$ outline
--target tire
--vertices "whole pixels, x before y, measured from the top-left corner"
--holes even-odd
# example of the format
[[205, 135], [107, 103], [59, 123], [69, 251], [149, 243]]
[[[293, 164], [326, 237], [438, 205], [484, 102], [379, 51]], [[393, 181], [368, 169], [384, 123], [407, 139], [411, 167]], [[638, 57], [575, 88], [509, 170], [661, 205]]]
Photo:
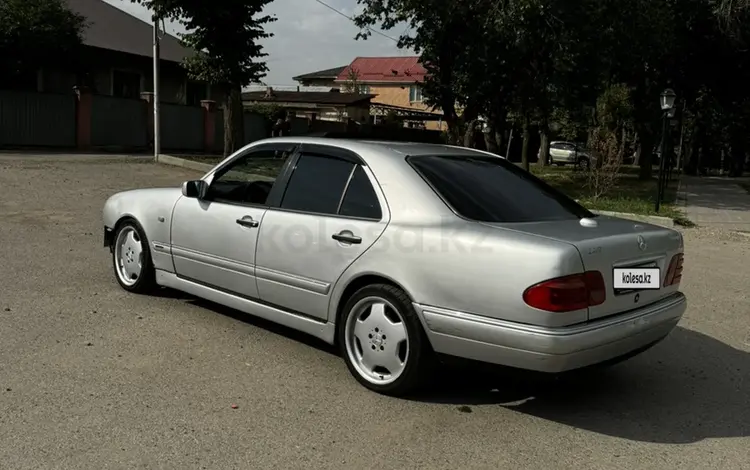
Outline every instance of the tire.
[[119, 225], [114, 236], [112, 250], [113, 269], [118, 283], [125, 291], [141, 294], [149, 293], [156, 288], [155, 272], [150, 252], [148, 240], [143, 230], [137, 222], [131, 219], [124, 222]]
[[587, 158], [581, 158], [580, 160], [579, 158], [577, 165], [580, 169], [584, 171], [588, 171], [590, 168], [590, 160]]
[[349, 371], [359, 383], [370, 390], [381, 394], [400, 397], [416, 392], [432, 372], [435, 363], [434, 354], [411, 301], [404, 291], [394, 286], [385, 284], [375, 284], [361, 288], [346, 302], [341, 315], [338, 330], [338, 343]]

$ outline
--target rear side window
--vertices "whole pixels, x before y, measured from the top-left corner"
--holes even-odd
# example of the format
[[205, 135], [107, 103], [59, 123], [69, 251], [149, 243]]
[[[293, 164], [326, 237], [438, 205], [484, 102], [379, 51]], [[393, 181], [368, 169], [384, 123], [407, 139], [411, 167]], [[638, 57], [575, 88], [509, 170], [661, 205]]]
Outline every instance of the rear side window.
[[350, 181], [340, 207], [339, 214], [345, 216], [379, 220], [382, 218], [382, 211], [377, 196], [369, 179], [363, 168], [358, 165]]
[[410, 156], [407, 160], [433, 188], [442, 199], [459, 215], [468, 219], [485, 222], [506, 223], [563, 220], [595, 217], [592, 213], [536, 177], [501, 158], [489, 157], [415, 156]]
[[281, 204], [282, 208], [301, 211], [328, 214], [336, 214], [343, 194], [355, 165], [344, 160], [313, 155], [302, 154], [290, 179]]

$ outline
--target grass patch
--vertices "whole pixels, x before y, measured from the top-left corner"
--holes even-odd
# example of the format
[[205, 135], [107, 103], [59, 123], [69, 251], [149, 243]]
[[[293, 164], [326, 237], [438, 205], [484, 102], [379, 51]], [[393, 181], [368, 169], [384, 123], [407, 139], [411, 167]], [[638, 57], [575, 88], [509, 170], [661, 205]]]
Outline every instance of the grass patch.
[[675, 206], [678, 182], [673, 180], [667, 187], [664, 201], [661, 205], [660, 210], [657, 214], [654, 209], [657, 185], [657, 177], [647, 180], [638, 179], [638, 167], [623, 167], [620, 176], [614, 186], [605, 195], [595, 199], [591, 197], [591, 192], [587, 185], [587, 180], [584, 172], [575, 170], [569, 167], [544, 167], [532, 166], [531, 172], [589, 209], [645, 215], [656, 215], [671, 218], [676, 221], [680, 220], [686, 224], [689, 223], [682, 212]]

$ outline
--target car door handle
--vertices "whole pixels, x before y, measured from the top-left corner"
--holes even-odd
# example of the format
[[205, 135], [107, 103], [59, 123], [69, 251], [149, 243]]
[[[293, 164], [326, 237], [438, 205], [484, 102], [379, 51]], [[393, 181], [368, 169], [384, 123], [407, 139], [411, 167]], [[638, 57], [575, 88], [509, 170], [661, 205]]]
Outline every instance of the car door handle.
[[331, 235], [333, 239], [340, 242], [352, 244], [361, 244], [362, 238], [352, 234], [348, 234], [345, 232], [341, 232], [339, 233]]
[[259, 226], [259, 222], [254, 220], [250, 216], [246, 216], [236, 220], [236, 223], [240, 225], [245, 227], [254, 228]]

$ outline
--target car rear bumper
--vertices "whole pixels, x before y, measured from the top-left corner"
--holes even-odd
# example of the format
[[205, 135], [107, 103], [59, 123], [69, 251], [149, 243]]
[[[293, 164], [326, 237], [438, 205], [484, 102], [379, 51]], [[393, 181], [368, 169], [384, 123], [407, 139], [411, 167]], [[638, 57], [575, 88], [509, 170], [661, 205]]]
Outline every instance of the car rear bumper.
[[627, 313], [589, 323], [566, 327], [552, 328], [515, 323], [418, 304], [414, 305], [423, 320], [431, 343], [436, 352], [459, 357], [535, 371], [556, 373], [576, 369], [609, 361], [643, 349], [664, 339], [675, 327], [686, 310], [687, 302], [684, 294], [678, 292], [655, 303]]

